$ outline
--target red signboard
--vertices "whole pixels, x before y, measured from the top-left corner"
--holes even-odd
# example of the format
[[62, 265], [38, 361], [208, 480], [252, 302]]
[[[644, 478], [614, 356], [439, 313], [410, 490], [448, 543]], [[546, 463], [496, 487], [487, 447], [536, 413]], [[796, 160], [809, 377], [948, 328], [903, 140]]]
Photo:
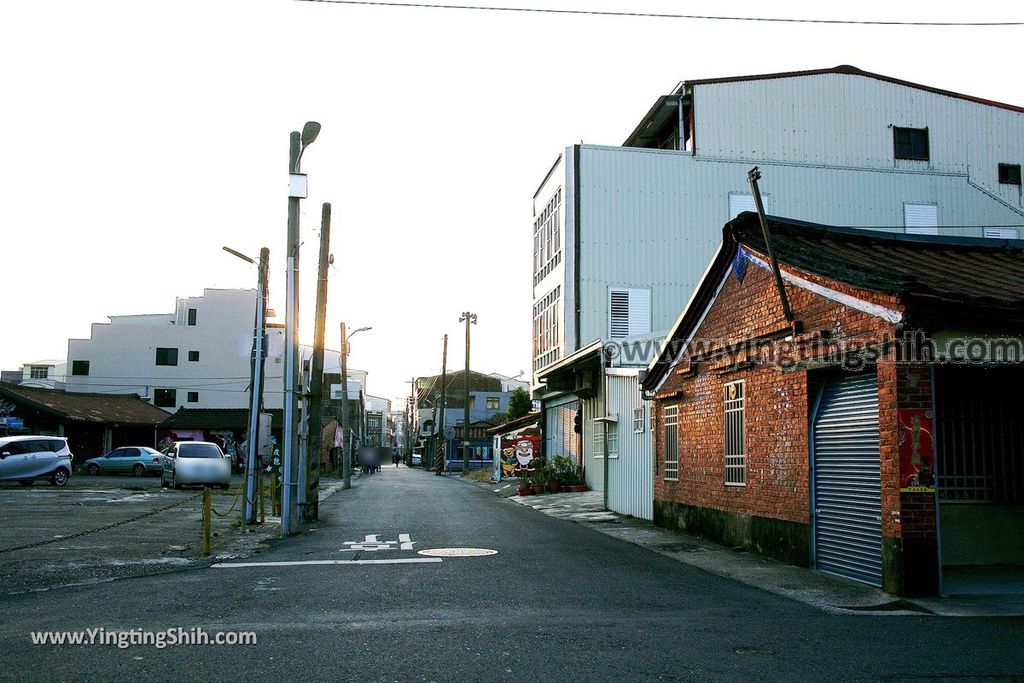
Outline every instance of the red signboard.
[[900, 460], [900, 490], [904, 492], [935, 492], [935, 466], [932, 410], [898, 410], [899, 428], [898, 440]]

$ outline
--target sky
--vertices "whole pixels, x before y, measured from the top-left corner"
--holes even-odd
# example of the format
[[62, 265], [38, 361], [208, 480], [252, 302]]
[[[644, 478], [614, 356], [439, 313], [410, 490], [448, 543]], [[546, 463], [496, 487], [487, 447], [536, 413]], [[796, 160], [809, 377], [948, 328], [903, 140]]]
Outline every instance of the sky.
[[[271, 304], [283, 317], [289, 132], [315, 119], [323, 131], [302, 157], [310, 194], [302, 203], [301, 338], [312, 341], [320, 206], [329, 201], [333, 210], [327, 324], [328, 346], [339, 349], [338, 322], [374, 328], [354, 339], [350, 365], [369, 370], [368, 392], [391, 398], [408, 394], [407, 378], [440, 372], [442, 335], [449, 334], [449, 365], [463, 366], [463, 310], [479, 314], [472, 341], [474, 370], [515, 375], [530, 368], [532, 194], [559, 153], [573, 143], [620, 144], [656, 99], [682, 80], [844, 65], [1004, 102], [1024, 104], [1017, 65], [1024, 27], [916, 27], [791, 24], [358, 6], [289, 0], [65, 1], [3, 3], [0, 9], [0, 63], [4, 64], [0, 113], [0, 276], [6, 332], [0, 336], [0, 369], [15, 369], [32, 360], [66, 357], [68, 338], [88, 337], [91, 324], [115, 315], [172, 311], [176, 297], [201, 295], [204, 288], [254, 288], [256, 269], [220, 250], [224, 244], [255, 256], [263, 245], [271, 249]], [[1004, 2], [751, 2], [660, 0], [475, 0], [474, 5], [798, 18], [919, 21], [1024, 21], [1024, 4]]]

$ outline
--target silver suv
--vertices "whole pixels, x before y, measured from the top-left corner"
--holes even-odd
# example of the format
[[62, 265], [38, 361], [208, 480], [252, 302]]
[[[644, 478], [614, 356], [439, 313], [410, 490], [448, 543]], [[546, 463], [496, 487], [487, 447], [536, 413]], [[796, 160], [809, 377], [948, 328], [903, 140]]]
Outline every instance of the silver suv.
[[26, 486], [31, 485], [34, 480], [40, 478], [48, 478], [55, 486], [64, 486], [70, 480], [73, 458], [65, 438], [44, 436], [13, 436], [0, 438], [0, 480], [9, 481], [17, 481]]

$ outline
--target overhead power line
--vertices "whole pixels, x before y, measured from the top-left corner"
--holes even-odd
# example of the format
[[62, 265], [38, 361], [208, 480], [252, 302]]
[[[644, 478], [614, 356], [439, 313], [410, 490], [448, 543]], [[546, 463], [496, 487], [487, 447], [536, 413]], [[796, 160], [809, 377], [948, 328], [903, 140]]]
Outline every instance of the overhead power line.
[[1011, 27], [1024, 26], [1024, 21], [952, 21], [948, 22], [926, 21], [863, 20], [800, 18], [760, 17], [659, 13], [651, 12], [566, 9], [422, 3], [407, 3], [367, 0], [296, 0], [300, 2], [379, 7], [505, 12], [550, 14], [628, 17], [718, 21], [834, 25], [897, 26], [946, 27]]

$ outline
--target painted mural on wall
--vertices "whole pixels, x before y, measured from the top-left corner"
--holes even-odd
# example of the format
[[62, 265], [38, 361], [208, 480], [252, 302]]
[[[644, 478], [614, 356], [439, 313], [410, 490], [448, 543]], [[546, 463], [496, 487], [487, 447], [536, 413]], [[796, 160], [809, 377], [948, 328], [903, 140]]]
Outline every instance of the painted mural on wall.
[[508, 438], [502, 438], [501, 445], [501, 459], [502, 477], [517, 477], [521, 472], [533, 472], [539, 453], [539, 437], [532, 435], [522, 435]]

